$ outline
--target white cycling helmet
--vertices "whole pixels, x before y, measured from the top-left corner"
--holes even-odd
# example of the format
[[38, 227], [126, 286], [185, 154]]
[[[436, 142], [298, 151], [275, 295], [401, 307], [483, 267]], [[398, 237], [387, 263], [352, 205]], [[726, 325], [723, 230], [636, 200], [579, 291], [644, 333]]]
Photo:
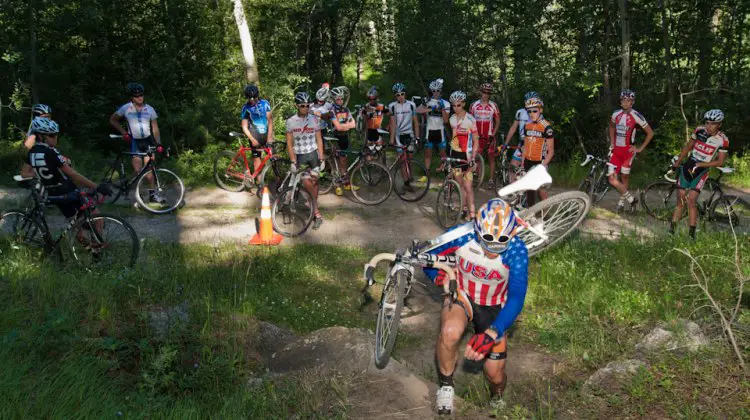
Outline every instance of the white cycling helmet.
[[329, 85], [328, 83], [324, 83], [321, 88], [317, 90], [316, 95], [316, 99], [319, 101], [325, 101], [329, 99], [330, 95], [330, 90]]
[[717, 122], [722, 122], [724, 118], [724, 114], [721, 110], [717, 109], [711, 109], [704, 114], [704, 118], [706, 121]]
[[452, 104], [459, 101], [465, 101], [467, 97], [466, 93], [462, 91], [458, 90], [452, 93], [449, 98], [450, 103]]
[[31, 129], [32, 133], [47, 134], [55, 134], [59, 133], [59, 125], [51, 119], [38, 117], [32, 120]]
[[333, 99], [344, 98], [347, 96], [347, 92], [348, 90], [347, 88], [343, 86], [339, 86], [334, 88], [330, 90], [330, 95]]
[[498, 254], [504, 252], [515, 235], [517, 226], [515, 212], [511, 206], [503, 200], [499, 198], [495, 198], [490, 200], [477, 211], [474, 226], [476, 236], [476, 240], [482, 248], [489, 252]]
[[430, 91], [441, 91], [443, 86], [443, 79], [439, 78], [435, 80], [431, 82], [430, 81], [429, 87]]

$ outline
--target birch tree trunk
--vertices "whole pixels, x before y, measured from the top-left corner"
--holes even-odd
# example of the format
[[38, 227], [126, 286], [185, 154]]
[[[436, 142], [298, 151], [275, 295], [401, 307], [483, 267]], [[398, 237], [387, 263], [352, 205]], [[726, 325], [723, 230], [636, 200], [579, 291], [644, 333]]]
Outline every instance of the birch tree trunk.
[[259, 80], [258, 70], [253, 47], [252, 40], [242, 2], [242, 0], [232, 0], [234, 4], [233, 14], [239, 33], [246, 70], [246, 77], [249, 83], [257, 83]]

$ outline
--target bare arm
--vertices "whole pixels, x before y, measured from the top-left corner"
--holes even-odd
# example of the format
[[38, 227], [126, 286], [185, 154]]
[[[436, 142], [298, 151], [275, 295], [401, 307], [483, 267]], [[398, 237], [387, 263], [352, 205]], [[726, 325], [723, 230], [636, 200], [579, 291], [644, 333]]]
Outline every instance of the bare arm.
[[109, 120], [110, 124], [123, 136], [127, 135], [127, 131], [124, 128], [120, 122], [120, 118], [121, 118], [117, 113], [113, 113], [110, 117]]
[[650, 126], [646, 126], [644, 130], [646, 133], [646, 137], [644, 141], [640, 147], [636, 148], [636, 153], [641, 153], [647, 146], [650, 142], [654, 136], [654, 132]]
[[610, 119], [609, 129], [610, 149], [614, 149], [615, 145], [615, 125]]
[[21, 169], [20, 174], [22, 177], [27, 178], [32, 178], [36, 176], [36, 174], [30, 164], [26, 163], [24, 163]]
[[448, 123], [449, 122], [450, 114], [449, 110], [446, 108], [444, 108], [442, 114], [443, 119], [444, 123]]
[[76, 171], [70, 166], [66, 164], [61, 167], [61, 171], [68, 177], [73, 180], [76, 185], [82, 186], [90, 188], [97, 188], [97, 184], [91, 181], [87, 178]]
[[318, 149], [318, 151], [317, 149], [319, 159], [322, 161], [324, 160], [324, 148], [323, 143], [322, 134], [320, 130], [316, 130], [316, 141]]
[[695, 143], [695, 141], [691, 139], [690, 139], [683, 148], [680, 153], [677, 160], [674, 164], [674, 166], [678, 166], [692, 149]]
[[24, 147], [28, 150], [29, 150], [33, 147], [36, 142], [36, 135], [34, 134], [31, 135], [30, 134], [24, 142]]
[[249, 120], [247, 119], [243, 119], [242, 122], [242, 130], [243, 132], [250, 141], [250, 142], [253, 147], [257, 147], [260, 145], [258, 141], [253, 137], [249, 130]]
[[711, 162], [698, 162], [695, 167], [701, 167], [705, 168], [718, 167], [723, 166], [728, 154], [727, 152], [719, 152], [718, 159], [715, 160]]
[[389, 121], [390, 141], [391, 145], [395, 145], [396, 129], [396, 119], [395, 115], [391, 114]]
[[554, 155], [554, 138], [549, 138], [545, 140], [547, 143], [547, 153], [542, 163], [546, 167], [548, 166]]
[[517, 130], [519, 125], [519, 121], [518, 120], [514, 120], [506, 135], [505, 142], [504, 140], [504, 145], [508, 145], [511, 139], [515, 134]]
[[156, 119], [152, 119], [154, 120], [151, 120], [151, 128], [152, 134], [157, 144], [161, 144], [159, 127]]
[[268, 144], [272, 144], [274, 140], [274, 134], [273, 127], [274, 129], [272, 112], [268, 111], [266, 114], [267, 122], [268, 120], [267, 135], [267, 142]]
[[494, 125], [494, 129], [492, 135], [494, 137], [496, 137], [498, 132], [500, 128], [500, 116], [499, 114], [495, 114], [493, 117]]
[[286, 137], [287, 151], [291, 161], [296, 164], [296, 154], [294, 153], [293, 144], [293, 137], [291, 132], [287, 132]]
[[417, 118], [416, 114], [412, 116], [413, 132], [415, 133], [415, 137], [420, 137], [421, 133], [419, 122], [418, 118]]

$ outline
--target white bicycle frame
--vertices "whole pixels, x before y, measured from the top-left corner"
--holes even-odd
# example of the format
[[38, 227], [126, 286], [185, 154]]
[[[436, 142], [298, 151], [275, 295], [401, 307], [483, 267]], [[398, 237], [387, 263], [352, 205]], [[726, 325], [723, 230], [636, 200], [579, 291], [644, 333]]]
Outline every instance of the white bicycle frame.
[[[504, 198], [514, 194], [530, 191], [536, 191], [543, 187], [551, 184], [552, 180], [551, 176], [543, 165], [537, 165], [530, 170], [522, 177], [516, 181], [498, 190], [497, 193], [500, 198]], [[539, 239], [528, 245], [530, 247], [534, 247], [543, 243], [549, 239], [544, 233], [524, 220], [517, 214], [516, 218], [522, 230], [527, 230], [535, 234]]]

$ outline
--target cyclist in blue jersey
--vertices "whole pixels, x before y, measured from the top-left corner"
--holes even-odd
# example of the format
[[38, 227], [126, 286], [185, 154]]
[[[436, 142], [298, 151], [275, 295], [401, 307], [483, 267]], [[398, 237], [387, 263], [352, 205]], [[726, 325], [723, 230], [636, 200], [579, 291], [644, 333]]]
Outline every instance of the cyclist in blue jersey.
[[256, 173], [261, 163], [261, 151], [257, 150], [273, 142], [273, 118], [270, 104], [265, 100], [259, 98], [259, 89], [253, 84], [248, 84], [244, 89], [244, 93], [247, 99], [241, 110], [242, 128], [243, 132], [249, 140], [252, 148], [257, 149], [252, 152], [253, 155], [254, 171]]

